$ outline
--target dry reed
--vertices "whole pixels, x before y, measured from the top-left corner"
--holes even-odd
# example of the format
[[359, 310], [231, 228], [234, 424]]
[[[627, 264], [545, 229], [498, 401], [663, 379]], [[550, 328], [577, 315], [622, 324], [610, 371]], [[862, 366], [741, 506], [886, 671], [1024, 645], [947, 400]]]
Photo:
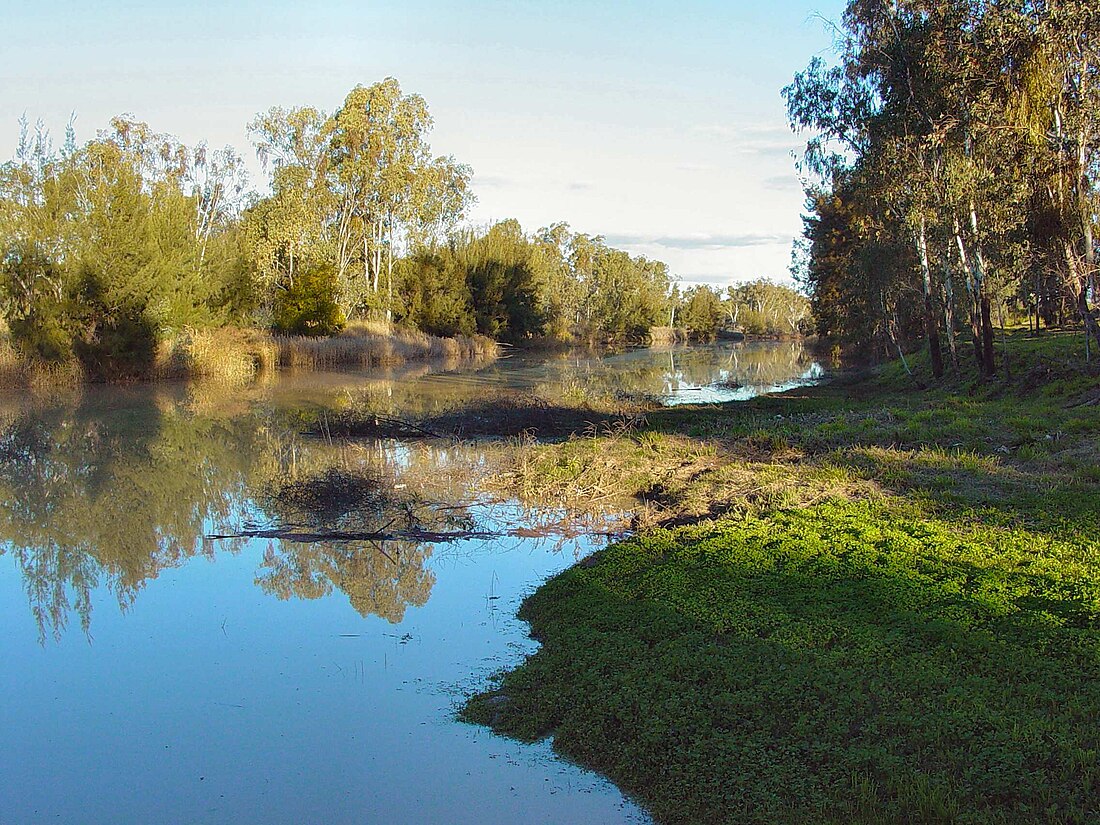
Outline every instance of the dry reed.
[[273, 369], [277, 364], [277, 347], [270, 335], [254, 330], [227, 327], [215, 329], [187, 329], [179, 336], [161, 345], [152, 374], [154, 378], [167, 379], [201, 377], [237, 383], [248, 383], [259, 373]]
[[[343, 367], [367, 368], [398, 365], [406, 362], [437, 358], [472, 360], [498, 355], [498, 344], [483, 336], [442, 338], [380, 322], [359, 321], [351, 324], [341, 333], [333, 337], [274, 336], [264, 331], [238, 328], [188, 329], [160, 344], [148, 377], [157, 380], [200, 378], [241, 385], [280, 367], [307, 370], [322, 370]], [[39, 389], [79, 385], [85, 381], [85, 375], [76, 361], [53, 364], [35, 364], [20, 354], [0, 329], [0, 387], [30, 387]]]
[[649, 342], [650, 346], [657, 346], [674, 344], [687, 342], [689, 339], [686, 329], [666, 326], [652, 327], [649, 332]]
[[497, 354], [497, 344], [481, 336], [470, 337], [440, 338], [422, 332], [394, 327], [383, 322], [355, 321], [338, 335], [325, 338], [312, 338], [300, 336], [279, 336], [274, 339], [278, 349], [278, 363], [282, 366], [299, 369], [328, 369], [347, 366], [364, 368], [400, 364], [408, 361], [432, 358], [474, 358]]

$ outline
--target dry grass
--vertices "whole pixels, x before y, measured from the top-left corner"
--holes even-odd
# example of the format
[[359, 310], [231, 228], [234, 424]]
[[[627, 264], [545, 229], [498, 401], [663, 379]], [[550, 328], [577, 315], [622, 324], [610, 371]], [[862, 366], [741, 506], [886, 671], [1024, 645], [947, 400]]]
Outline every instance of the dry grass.
[[[148, 377], [154, 380], [177, 380], [199, 378], [240, 386], [282, 367], [309, 370], [321, 370], [342, 367], [369, 368], [435, 358], [465, 360], [494, 357], [499, 353], [496, 343], [482, 336], [444, 339], [378, 322], [354, 322], [339, 335], [327, 338], [275, 336], [260, 330], [228, 327], [211, 329], [187, 329], [160, 344]], [[57, 364], [33, 364], [18, 352], [0, 326], [0, 387], [24, 387], [43, 390], [79, 385], [87, 379], [76, 361]]]
[[153, 378], [166, 379], [201, 377], [242, 384], [252, 380], [257, 374], [273, 369], [277, 364], [277, 347], [270, 336], [259, 331], [226, 327], [217, 329], [188, 329], [181, 335], [161, 345], [153, 371]]
[[8, 339], [2, 339], [0, 343], [0, 386], [16, 386], [26, 383], [26, 376], [27, 366]]
[[34, 392], [47, 392], [75, 387], [84, 382], [85, 378], [82, 368], [76, 361], [34, 364], [29, 361], [13, 346], [4, 329], [0, 336], [0, 387], [15, 387], [26, 388]]
[[19, 383], [29, 388], [32, 392], [53, 392], [58, 390], [75, 388], [85, 382], [86, 378], [83, 368], [74, 360], [52, 364], [24, 364]]
[[400, 364], [408, 361], [432, 358], [474, 358], [497, 354], [497, 345], [489, 339], [480, 336], [472, 337], [440, 338], [417, 331], [398, 328], [382, 322], [352, 322], [340, 335], [324, 338], [312, 338], [300, 336], [279, 336], [274, 339], [278, 349], [278, 364], [297, 369], [328, 369], [348, 366], [365, 368]]
[[751, 439], [707, 440], [631, 428], [620, 432], [601, 431], [556, 444], [547, 444], [528, 439], [517, 440], [504, 452], [497, 468], [484, 483], [489, 490], [501, 493], [507, 491], [524, 501], [542, 501], [570, 511], [615, 508], [632, 510], [635, 527], [682, 524], [720, 516], [743, 516], [771, 510], [805, 507], [829, 498], [862, 499], [879, 497], [882, 492], [877, 482], [830, 463], [808, 463], [796, 450], [784, 449], [770, 450], [750, 444]]
[[662, 326], [651, 328], [649, 332], [649, 342], [651, 346], [657, 346], [674, 344], [687, 342], [689, 340], [686, 329], [673, 327]]

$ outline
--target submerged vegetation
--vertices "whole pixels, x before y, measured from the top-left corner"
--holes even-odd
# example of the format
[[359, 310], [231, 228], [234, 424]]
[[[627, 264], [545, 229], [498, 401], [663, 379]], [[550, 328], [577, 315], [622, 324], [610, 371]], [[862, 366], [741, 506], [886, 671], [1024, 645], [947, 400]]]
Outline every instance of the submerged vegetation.
[[[1089, 822], [1100, 816], [1096, 718], [1100, 713], [1100, 509], [1096, 504], [1100, 372], [1072, 358], [1070, 335], [1037, 341], [1016, 333], [1007, 340], [1016, 378], [982, 383], [973, 369], [955, 385], [916, 395], [901, 364], [742, 404], [655, 411], [636, 430], [528, 447], [523, 457], [501, 468], [502, 483], [535, 498], [581, 508], [609, 488], [634, 495], [638, 532], [550, 581], [526, 600], [521, 611], [542, 647], [464, 708], [464, 717], [529, 741], [552, 734], [557, 750], [612, 777], [664, 822]], [[909, 364], [921, 380], [932, 381], [927, 357]]]

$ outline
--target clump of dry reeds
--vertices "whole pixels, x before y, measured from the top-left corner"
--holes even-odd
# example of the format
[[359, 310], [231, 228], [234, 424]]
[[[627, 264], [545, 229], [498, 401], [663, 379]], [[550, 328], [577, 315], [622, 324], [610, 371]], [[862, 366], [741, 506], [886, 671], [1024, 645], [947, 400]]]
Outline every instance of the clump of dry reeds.
[[689, 337], [686, 329], [668, 326], [659, 326], [657, 327], [652, 327], [649, 332], [649, 342], [650, 346], [657, 346], [668, 345], [687, 342]]
[[6, 335], [2, 334], [0, 338], [0, 387], [25, 387], [37, 392], [75, 387], [82, 383], [85, 377], [79, 362], [72, 360], [54, 363], [50, 362], [34, 363], [21, 354]]
[[350, 324], [339, 335], [322, 338], [313, 338], [301, 336], [278, 336], [275, 340], [278, 347], [278, 361], [280, 365], [300, 369], [327, 369], [345, 366], [365, 368], [399, 364], [409, 361], [438, 357], [471, 358], [488, 356], [496, 353], [497, 345], [489, 339], [480, 336], [470, 337], [440, 338], [417, 331], [399, 328], [383, 322], [358, 321]]
[[241, 383], [252, 380], [258, 373], [276, 368], [278, 349], [271, 336], [261, 331], [226, 327], [214, 329], [189, 329], [161, 346], [153, 371], [154, 378], [179, 378], [202, 377]]
[[[498, 354], [498, 344], [483, 336], [442, 338], [380, 322], [358, 321], [351, 324], [341, 333], [332, 337], [274, 336], [262, 330], [229, 327], [204, 329], [188, 328], [160, 344], [146, 377], [162, 380], [201, 378], [236, 384], [245, 384], [280, 367], [319, 370], [343, 367], [370, 368], [436, 358], [462, 360], [492, 358]], [[85, 376], [79, 362], [73, 360], [55, 364], [38, 364], [23, 356], [0, 328], [0, 387], [29, 387], [45, 389], [61, 386], [75, 386], [84, 382]]]

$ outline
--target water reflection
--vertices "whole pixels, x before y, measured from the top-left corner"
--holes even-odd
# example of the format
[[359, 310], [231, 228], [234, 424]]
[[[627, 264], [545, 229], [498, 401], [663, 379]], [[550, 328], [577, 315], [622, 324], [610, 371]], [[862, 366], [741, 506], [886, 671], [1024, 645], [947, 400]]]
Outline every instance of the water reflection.
[[[369, 401], [372, 408], [417, 417], [483, 401], [490, 387], [522, 390], [550, 399], [583, 392], [641, 394], [683, 401], [744, 397], [762, 389], [813, 378], [816, 367], [800, 343], [634, 351], [608, 357], [566, 352], [547, 359], [524, 355], [469, 372], [434, 371], [427, 366], [369, 378], [336, 374], [304, 375], [246, 388], [212, 384], [171, 387], [95, 388], [48, 400], [8, 399], [0, 409], [0, 550], [15, 558], [41, 639], [60, 638], [74, 615], [86, 634], [90, 631], [95, 591], [110, 593], [124, 612], [163, 569], [177, 567], [195, 556], [239, 552], [243, 539], [203, 542], [203, 535], [254, 522], [302, 523], [309, 514], [289, 511], [268, 494], [273, 485], [333, 466], [374, 466], [390, 487], [415, 488], [418, 499], [444, 508], [426, 511], [431, 519], [473, 502], [472, 474], [491, 460], [484, 451], [472, 446], [370, 444], [342, 445], [302, 437], [303, 425], [319, 413]], [[263, 592], [281, 599], [321, 599], [339, 590], [360, 613], [400, 623], [408, 607], [425, 605], [435, 582], [431, 544], [269, 541], [254, 579]], [[365, 530], [398, 520], [414, 500], [398, 498], [390, 509], [359, 508], [313, 519], [313, 526]]]
[[[487, 384], [528, 389], [545, 397], [561, 397], [580, 390], [675, 395], [683, 390], [727, 382], [735, 375], [742, 386], [772, 385], [805, 375], [807, 358], [800, 346], [633, 352], [605, 359], [564, 355], [544, 362], [522, 359], [468, 375], [400, 374], [368, 381], [308, 380], [245, 390], [214, 384], [178, 388], [94, 389], [70, 398], [9, 408], [0, 440], [0, 536], [18, 562], [41, 637], [59, 637], [73, 613], [87, 632], [90, 626], [93, 590], [102, 586], [125, 609], [150, 579], [196, 555], [235, 551], [240, 542], [203, 543], [203, 533], [229, 523], [265, 517], [292, 523], [302, 515], [285, 512], [264, 493], [274, 479], [290, 479], [334, 462], [335, 446], [302, 439], [297, 430], [314, 408], [335, 409], [365, 399], [400, 414], [426, 414], [483, 398]], [[270, 542], [255, 580], [264, 591], [280, 598], [319, 598], [341, 590], [359, 612], [400, 622], [407, 605], [424, 605], [435, 578], [426, 568], [433, 547], [398, 542], [391, 548], [352, 543]], [[436, 501], [458, 502], [466, 495], [466, 474], [482, 457], [468, 454], [456, 463], [452, 451], [429, 447], [411, 451], [371, 445], [371, 459], [386, 466], [391, 477], [413, 469]], [[343, 513], [328, 526], [342, 530], [365, 513]], [[393, 512], [372, 513], [379, 523], [393, 519]]]
[[41, 636], [60, 636], [73, 612], [87, 632], [91, 619], [93, 590], [100, 586], [112, 592], [123, 610], [132, 603], [138, 591], [164, 567], [173, 566], [202, 551], [203, 524], [206, 519], [227, 520], [240, 508], [263, 433], [251, 420], [220, 420], [188, 414], [176, 398], [140, 390], [91, 393], [5, 412], [6, 425], [0, 433], [0, 538], [18, 562]]
[[[0, 621], [4, 626], [0, 682], [7, 706], [0, 755], [7, 773], [0, 787], [0, 820], [95, 822], [567, 822], [646, 822], [646, 815], [600, 778], [552, 758], [546, 743], [532, 747], [492, 737], [454, 721], [455, 697], [482, 686], [489, 673], [515, 663], [533, 644], [514, 614], [523, 595], [597, 544], [560, 511], [485, 500], [476, 479], [493, 471], [497, 445], [483, 443], [342, 441], [303, 435], [317, 419], [366, 402], [400, 417], [421, 417], [485, 401], [497, 389], [561, 400], [583, 392], [643, 394], [672, 399], [729, 381], [763, 386], [796, 379], [811, 366], [801, 349], [783, 346], [637, 351], [606, 357], [574, 352], [547, 359], [521, 355], [468, 371], [442, 371], [440, 365], [369, 375], [314, 372], [245, 387], [210, 384], [91, 389], [51, 398], [0, 398]], [[342, 474], [371, 482], [359, 488], [338, 483], [312, 498], [298, 482]], [[410, 527], [454, 534], [445, 544], [416, 540]], [[316, 540], [248, 537], [289, 527]], [[400, 534], [400, 540], [366, 540], [355, 536]]]

